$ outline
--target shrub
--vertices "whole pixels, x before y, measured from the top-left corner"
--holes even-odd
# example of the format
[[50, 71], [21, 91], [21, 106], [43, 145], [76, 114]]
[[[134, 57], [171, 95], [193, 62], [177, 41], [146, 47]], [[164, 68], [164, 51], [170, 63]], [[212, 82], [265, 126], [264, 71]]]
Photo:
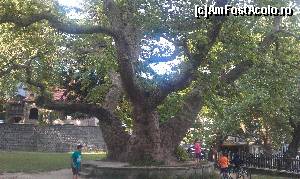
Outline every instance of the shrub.
[[178, 146], [175, 151], [175, 155], [179, 161], [187, 161], [189, 159], [189, 155], [185, 149], [181, 146]]

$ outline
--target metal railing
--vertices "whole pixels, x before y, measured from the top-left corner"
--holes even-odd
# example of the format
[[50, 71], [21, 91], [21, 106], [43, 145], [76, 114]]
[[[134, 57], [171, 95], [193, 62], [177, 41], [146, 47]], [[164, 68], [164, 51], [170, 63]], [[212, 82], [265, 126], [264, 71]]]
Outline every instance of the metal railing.
[[300, 160], [295, 158], [288, 158], [283, 155], [284, 154], [269, 155], [259, 154], [241, 153], [240, 156], [244, 163], [247, 167], [264, 168], [279, 170], [284, 170], [290, 172], [296, 173], [300, 173]]

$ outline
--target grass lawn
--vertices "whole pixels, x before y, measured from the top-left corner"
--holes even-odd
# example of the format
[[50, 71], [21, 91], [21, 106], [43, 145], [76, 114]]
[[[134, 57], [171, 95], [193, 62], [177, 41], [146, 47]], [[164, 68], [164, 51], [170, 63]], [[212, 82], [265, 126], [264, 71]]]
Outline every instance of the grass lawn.
[[[7, 172], [25, 172], [29, 173], [34, 172], [49, 171], [61, 169], [70, 168], [71, 162], [71, 153], [53, 153], [31, 152], [8, 152], [0, 151], [0, 173]], [[83, 153], [82, 160], [99, 160], [105, 157], [105, 153]]]

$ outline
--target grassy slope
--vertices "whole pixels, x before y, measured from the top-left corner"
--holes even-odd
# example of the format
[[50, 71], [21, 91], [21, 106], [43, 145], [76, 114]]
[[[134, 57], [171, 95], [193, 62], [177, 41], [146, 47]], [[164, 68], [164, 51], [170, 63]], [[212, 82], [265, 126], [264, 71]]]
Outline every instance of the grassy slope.
[[[0, 152], [0, 172], [32, 172], [49, 171], [67, 168], [70, 168], [70, 164], [71, 158], [70, 160], [71, 153], [50, 153], [28, 152]], [[104, 158], [106, 154], [83, 154], [82, 157], [83, 160], [99, 160]]]

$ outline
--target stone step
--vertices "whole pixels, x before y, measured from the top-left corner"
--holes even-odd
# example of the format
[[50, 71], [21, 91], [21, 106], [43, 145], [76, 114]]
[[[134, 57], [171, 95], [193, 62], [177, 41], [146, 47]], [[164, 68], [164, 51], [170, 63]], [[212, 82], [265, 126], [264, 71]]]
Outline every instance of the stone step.
[[89, 178], [90, 174], [91, 173], [84, 172], [80, 171], [82, 172], [79, 172], [79, 175], [80, 177]]
[[92, 172], [93, 168], [91, 167], [82, 167], [81, 172], [90, 174]]

